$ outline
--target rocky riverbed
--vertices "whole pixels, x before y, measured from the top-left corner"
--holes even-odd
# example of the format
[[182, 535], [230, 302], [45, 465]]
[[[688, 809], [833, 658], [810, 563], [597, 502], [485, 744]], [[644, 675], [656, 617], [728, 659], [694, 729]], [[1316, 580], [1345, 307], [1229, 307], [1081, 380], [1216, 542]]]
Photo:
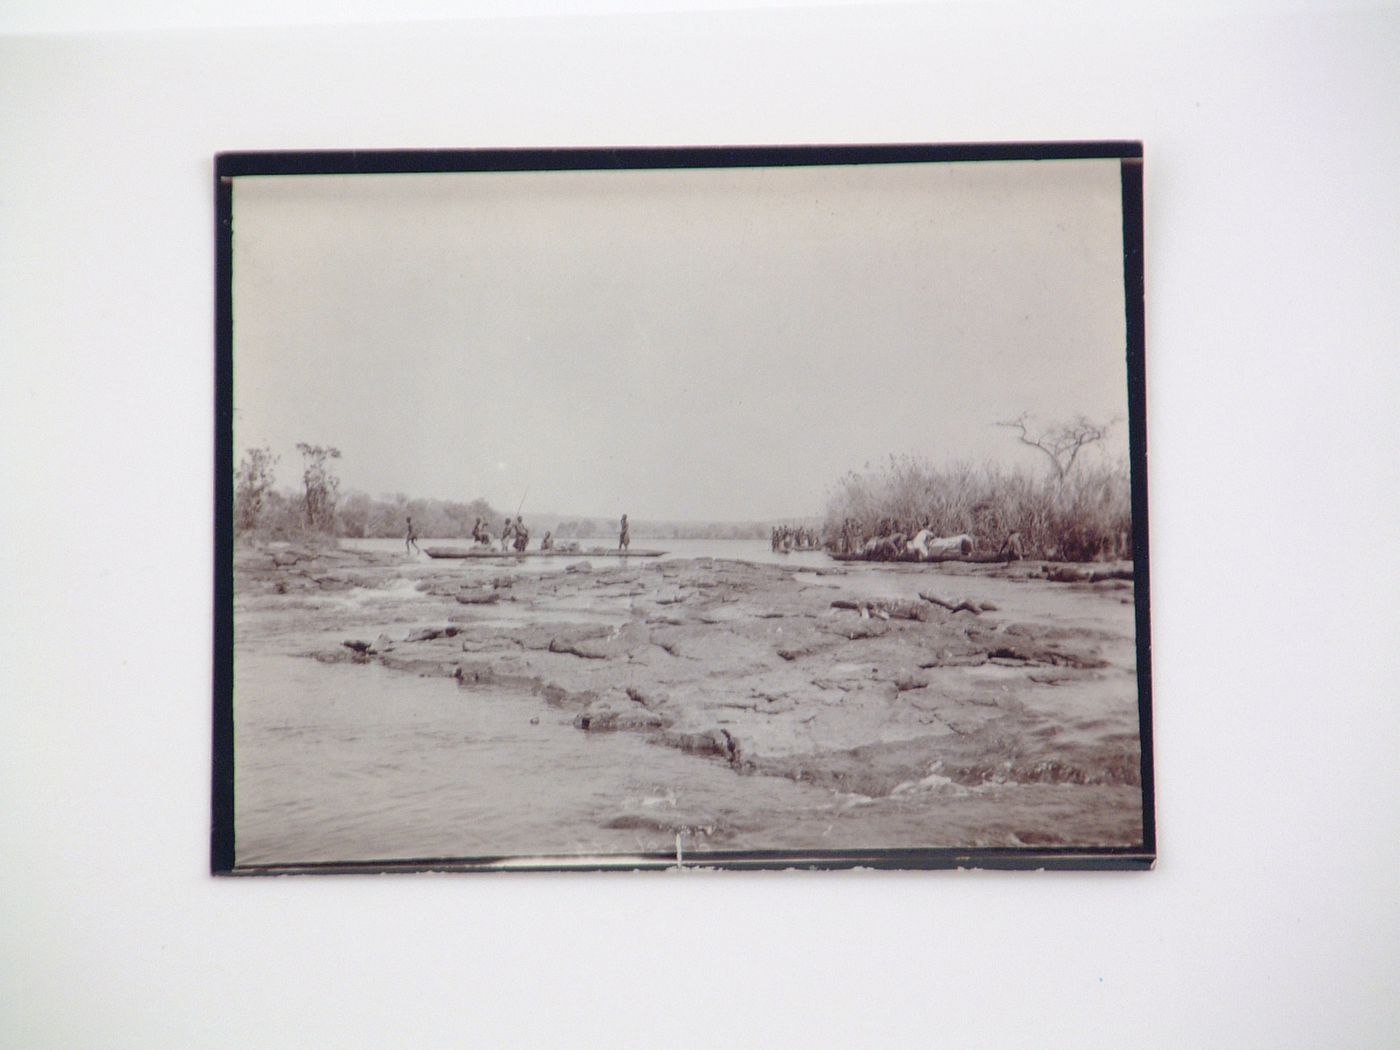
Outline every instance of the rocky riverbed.
[[[377, 664], [399, 674], [439, 678], [468, 704], [474, 695], [505, 690], [532, 698], [521, 719], [550, 718], [581, 734], [630, 734], [745, 778], [780, 778], [828, 790], [836, 798], [899, 808], [901, 817], [882, 832], [862, 833], [860, 807], [845, 806], [843, 845], [868, 847], [1065, 845], [1130, 847], [1143, 837], [1132, 583], [1126, 566], [833, 564], [814, 569], [706, 558], [683, 560], [560, 559], [549, 563], [427, 561], [384, 552], [264, 546], [237, 550], [235, 617], [239, 651], [282, 652], [333, 664]], [[743, 817], [710, 823], [689, 848], [763, 848], [770, 843], [743, 835]], [[614, 819], [650, 822], [661, 836], [694, 829], [695, 821], [622, 814]]]

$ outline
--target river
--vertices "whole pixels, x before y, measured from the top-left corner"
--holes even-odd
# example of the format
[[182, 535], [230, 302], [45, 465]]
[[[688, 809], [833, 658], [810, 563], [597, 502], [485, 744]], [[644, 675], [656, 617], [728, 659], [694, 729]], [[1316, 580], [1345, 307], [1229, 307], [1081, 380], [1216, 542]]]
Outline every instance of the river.
[[[773, 551], [767, 539], [669, 539], [633, 536], [631, 543], [633, 549], [662, 550], [661, 560], [708, 557], [736, 559], [754, 562], [812, 566], [831, 565], [833, 561], [822, 551], [795, 551], [785, 554]], [[390, 552], [405, 551], [405, 541], [401, 538], [375, 538], [371, 539], [341, 539], [341, 546], [353, 549]], [[420, 538], [416, 541], [421, 549], [436, 547], [473, 548], [471, 539], [436, 539]], [[525, 559], [518, 563], [523, 567], [559, 570], [559, 559]], [[575, 542], [582, 548], [600, 547], [611, 549], [616, 546], [615, 540], [595, 538], [570, 541]], [[531, 535], [531, 549], [537, 549], [539, 535]]]
[[[235, 599], [235, 862], [243, 866], [544, 855], [565, 856], [738, 849], [832, 850], [1013, 843], [1006, 825], [1007, 801], [1014, 792], [1018, 808], [1061, 807], [1122, 807], [1122, 789], [1103, 788], [1096, 802], [1089, 787], [1051, 784], [960, 787], [934, 775], [891, 797], [871, 799], [780, 777], [738, 775], [723, 762], [655, 745], [636, 733], [582, 733], [572, 726], [573, 711], [550, 707], [534, 694], [502, 688], [461, 690], [450, 679], [422, 678], [376, 665], [328, 664], [305, 657], [352, 637], [404, 631], [441, 619], [442, 611], [415, 588], [416, 579], [444, 565], [422, 556], [404, 559], [392, 586], [360, 588], [297, 602]], [[764, 540], [639, 540], [636, 545], [667, 549], [666, 558], [716, 557], [818, 568], [835, 564], [821, 552], [774, 553]], [[1132, 663], [1130, 614], [1064, 591], [1056, 620], [1102, 627], [1106, 615], [1129, 635], [1114, 658]], [[907, 597], [926, 578], [873, 565], [852, 567], [870, 592]], [[562, 572], [564, 559], [458, 563], [465, 578], [488, 579], [509, 564], [512, 571]], [[1037, 613], [1030, 590], [1007, 580], [976, 580], [980, 592], [1012, 606], [1018, 617]], [[402, 540], [351, 540], [346, 547], [402, 553]], [[421, 545], [461, 545], [461, 541], [421, 540]]]

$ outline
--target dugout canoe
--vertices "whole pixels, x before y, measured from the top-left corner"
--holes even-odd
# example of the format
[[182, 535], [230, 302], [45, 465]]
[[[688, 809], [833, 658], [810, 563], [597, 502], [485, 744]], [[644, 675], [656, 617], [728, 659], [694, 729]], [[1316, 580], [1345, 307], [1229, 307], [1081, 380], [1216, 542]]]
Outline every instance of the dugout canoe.
[[467, 548], [429, 547], [424, 551], [429, 557], [439, 559], [500, 559], [530, 557], [564, 557], [571, 558], [620, 557], [651, 558], [658, 557], [668, 552], [660, 550], [634, 549], [626, 551], [598, 548], [574, 550], [550, 550], [502, 551], [490, 548]]
[[842, 553], [828, 552], [830, 558], [836, 561], [847, 562], [934, 564], [952, 562], [983, 564], [1003, 563], [1010, 560], [998, 554], [984, 553], [935, 555], [926, 559], [911, 555], [902, 556], [894, 558], [873, 557], [860, 553]]

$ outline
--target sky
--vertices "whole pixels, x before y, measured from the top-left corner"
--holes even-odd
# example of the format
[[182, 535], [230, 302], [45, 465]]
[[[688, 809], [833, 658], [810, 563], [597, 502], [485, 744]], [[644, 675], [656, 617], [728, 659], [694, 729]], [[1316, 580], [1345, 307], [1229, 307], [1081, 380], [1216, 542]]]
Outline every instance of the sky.
[[645, 520], [772, 520], [822, 514], [831, 486], [844, 474], [909, 452], [937, 463], [958, 461], [1041, 467], [1044, 459], [994, 423], [1026, 412], [1045, 425], [1083, 414], [1095, 420], [1118, 419], [1103, 454], [1127, 456], [1127, 418], [1120, 181], [1117, 160], [844, 165], [796, 168], [237, 177], [234, 183], [234, 455], [264, 445], [280, 456], [279, 483], [292, 487], [301, 474], [296, 442], [336, 446], [343, 490], [462, 500], [484, 497], [499, 508]]

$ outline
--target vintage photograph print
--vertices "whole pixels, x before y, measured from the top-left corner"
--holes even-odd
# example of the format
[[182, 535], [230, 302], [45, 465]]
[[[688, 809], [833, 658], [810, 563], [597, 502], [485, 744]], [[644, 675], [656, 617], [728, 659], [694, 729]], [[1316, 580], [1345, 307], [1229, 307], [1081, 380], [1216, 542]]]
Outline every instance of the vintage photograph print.
[[620, 868], [1148, 868], [1155, 858], [1149, 701], [1141, 146], [1112, 142], [1007, 145], [229, 154], [217, 158], [217, 454], [212, 868], [219, 873]]

